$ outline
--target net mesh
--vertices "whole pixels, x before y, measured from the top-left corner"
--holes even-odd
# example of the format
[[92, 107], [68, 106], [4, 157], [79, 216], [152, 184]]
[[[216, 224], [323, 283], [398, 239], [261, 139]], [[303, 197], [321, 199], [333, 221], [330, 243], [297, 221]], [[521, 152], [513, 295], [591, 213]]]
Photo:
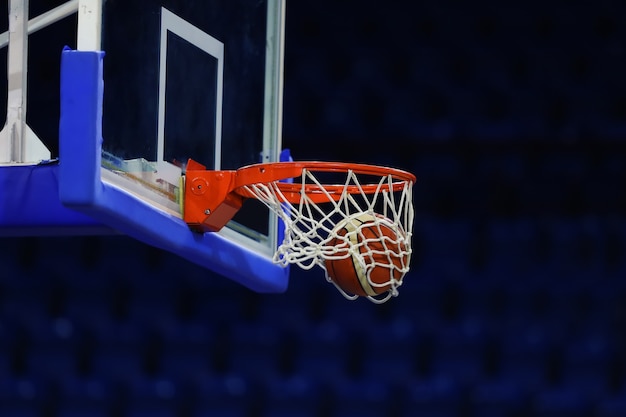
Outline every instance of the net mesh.
[[[343, 173], [339, 185], [325, 186], [329, 181], [322, 182], [324, 173], [304, 168], [300, 177], [293, 180], [301, 185], [299, 201], [293, 204], [284, 196], [278, 181], [248, 185], [243, 188], [276, 213], [285, 225], [284, 238], [274, 254], [273, 262], [284, 265], [293, 264], [307, 270], [317, 266], [324, 270], [327, 281], [332, 282], [347, 299], [355, 299], [359, 296], [338, 285], [329, 273], [328, 266], [333, 261], [351, 258], [365, 294], [372, 302], [381, 303], [397, 295], [404, 276], [409, 268], [413, 219], [412, 190], [413, 182], [401, 181], [391, 175], [363, 176], [352, 170]], [[311, 185], [316, 193], [315, 202], [311, 195]], [[362, 184], [368, 184], [367, 193]], [[326, 198], [318, 198], [321, 192]]]

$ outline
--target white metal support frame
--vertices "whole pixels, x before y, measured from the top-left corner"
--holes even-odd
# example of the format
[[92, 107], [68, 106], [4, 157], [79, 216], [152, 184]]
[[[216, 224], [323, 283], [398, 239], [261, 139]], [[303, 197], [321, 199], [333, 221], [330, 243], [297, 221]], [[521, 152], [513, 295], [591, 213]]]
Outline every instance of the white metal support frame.
[[6, 122], [0, 133], [0, 164], [28, 164], [37, 163], [51, 158], [50, 152], [43, 143], [26, 123], [26, 112], [28, 53], [28, 35], [46, 27], [78, 11], [77, 45], [79, 50], [99, 50], [102, 14], [102, 0], [75, 0], [69, 1], [28, 21], [29, 0], [9, 0], [8, 19], [8, 32], [0, 34], [0, 47], [8, 46], [7, 63], [7, 111]]
[[78, 18], [77, 41], [77, 49], [80, 51], [99, 51], [101, 47], [102, 10], [103, 0], [78, 0]]
[[158, 132], [157, 137], [157, 167], [160, 177], [171, 184], [177, 185], [181, 175], [181, 168], [174, 165], [164, 160], [165, 144], [166, 83], [167, 77], [166, 71], [168, 52], [168, 32], [177, 35], [205, 53], [215, 58], [217, 63], [216, 95], [215, 100], [216, 110], [214, 167], [211, 168], [219, 171], [221, 158], [222, 112], [224, 57], [224, 44], [220, 41], [165, 8], [161, 7], [160, 59], [159, 68]]

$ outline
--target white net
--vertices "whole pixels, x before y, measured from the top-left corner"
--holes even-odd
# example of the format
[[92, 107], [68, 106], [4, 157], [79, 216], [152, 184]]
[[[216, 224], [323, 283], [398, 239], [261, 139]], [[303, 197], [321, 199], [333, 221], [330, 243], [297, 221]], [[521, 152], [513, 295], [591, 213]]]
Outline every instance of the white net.
[[[276, 213], [285, 225], [284, 238], [273, 258], [274, 262], [283, 265], [294, 264], [304, 269], [310, 269], [317, 265], [325, 271], [326, 279], [335, 285], [346, 298], [353, 299], [364, 296], [377, 303], [382, 303], [397, 295], [404, 276], [409, 269], [413, 220], [412, 181], [400, 181], [392, 175], [362, 176], [352, 170], [345, 171], [338, 185], [326, 186], [319, 180], [323, 173], [304, 168], [300, 178], [294, 180], [300, 182], [299, 202], [291, 203], [281, 190], [280, 182], [257, 183], [243, 187]], [[350, 265], [350, 273], [345, 273], [346, 265]], [[352, 286], [346, 274], [355, 282]]]

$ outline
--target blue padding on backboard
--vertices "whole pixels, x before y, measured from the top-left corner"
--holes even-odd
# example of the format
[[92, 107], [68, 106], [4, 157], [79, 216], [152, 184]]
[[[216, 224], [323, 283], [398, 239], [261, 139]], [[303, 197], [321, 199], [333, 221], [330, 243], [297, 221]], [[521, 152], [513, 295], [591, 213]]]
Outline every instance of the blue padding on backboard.
[[35, 165], [0, 166], [0, 236], [30, 236], [63, 235], [107, 234], [116, 233], [113, 229], [94, 220], [90, 217], [65, 207], [61, 203], [59, 199], [59, 164], [55, 161]]
[[66, 50], [62, 52], [61, 75], [61, 113], [59, 138], [60, 166], [59, 196], [62, 203], [145, 243], [174, 253], [190, 261], [212, 270], [259, 292], [281, 292], [287, 289], [289, 270], [273, 263], [271, 259], [230, 241], [216, 233], [199, 234], [190, 230], [182, 219], [154, 207], [121, 189], [101, 180], [101, 167], [103, 76], [103, 65], [104, 53]]
[[102, 66], [103, 52], [76, 52], [66, 48], [62, 51], [61, 72], [61, 92], [59, 138], [59, 158], [61, 162], [59, 195], [62, 202], [69, 206], [90, 206], [97, 200], [102, 190], [100, 175], [102, 132], [102, 116], [103, 70]]

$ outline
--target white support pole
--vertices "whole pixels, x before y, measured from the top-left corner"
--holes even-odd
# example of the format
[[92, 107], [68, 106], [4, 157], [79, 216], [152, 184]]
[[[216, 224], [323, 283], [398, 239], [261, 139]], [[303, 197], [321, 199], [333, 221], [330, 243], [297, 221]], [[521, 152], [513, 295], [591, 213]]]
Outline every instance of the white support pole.
[[10, 0], [9, 5], [7, 73], [8, 82], [7, 95], [7, 116], [6, 123], [0, 134], [0, 162], [17, 163], [38, 162], [51, 158], [50, 152], [26, 124], [27, 71], [28, 43], [28, 0]]
[[103, 0], [79, 0], [78, 11], [78, 24], [77, 49], [80, 51], [99, 51], [101, 47], [102, 6]]
[[[28, 25], [28, 35], [32, 34], [56, 22], [77, 12], [79, 0], [71, 0], [38, 16], [29, 20]], [[9, 41], [8, 38], [8, 32], [0, 33], [0, 48], [7, 46]]]
[[8, 90], [7, 99], [7, 113], [6, 124], [0, 132], [0, 164], [29, 163], [35, 163], [51, 158], [50, 152], [26, 123], [27, 71], [28, 43], [28, 35], [44, 28], [78, 11], [77, 45], [79, 50], [100, 50], [101, 42], [102, 0], [71, 0], [28, 21], [28, 10], [29, 0], [10, 0], [8, 11], [9, 31], [0, 34], [0, 48], [8, 45], [7, 66]]
[[0, 164], [27, 163], [35, 163], [51, 158], [50, 152], [26, 123], [27, 71], [28, 43], [28, 35], [46, 27], [78, 11], [77, 49], [84, 51], [97, 51], [101, 49], [102, 0], [71, 0], [28, 21], [28, 10], [29, 0], [9, 0], [8, 17], [9, 31], [0, 34], [0, 48], [8, 45], [7, 66], [8, 87], [7, 92], [7, 113], [6, 124], [0, 132]]

